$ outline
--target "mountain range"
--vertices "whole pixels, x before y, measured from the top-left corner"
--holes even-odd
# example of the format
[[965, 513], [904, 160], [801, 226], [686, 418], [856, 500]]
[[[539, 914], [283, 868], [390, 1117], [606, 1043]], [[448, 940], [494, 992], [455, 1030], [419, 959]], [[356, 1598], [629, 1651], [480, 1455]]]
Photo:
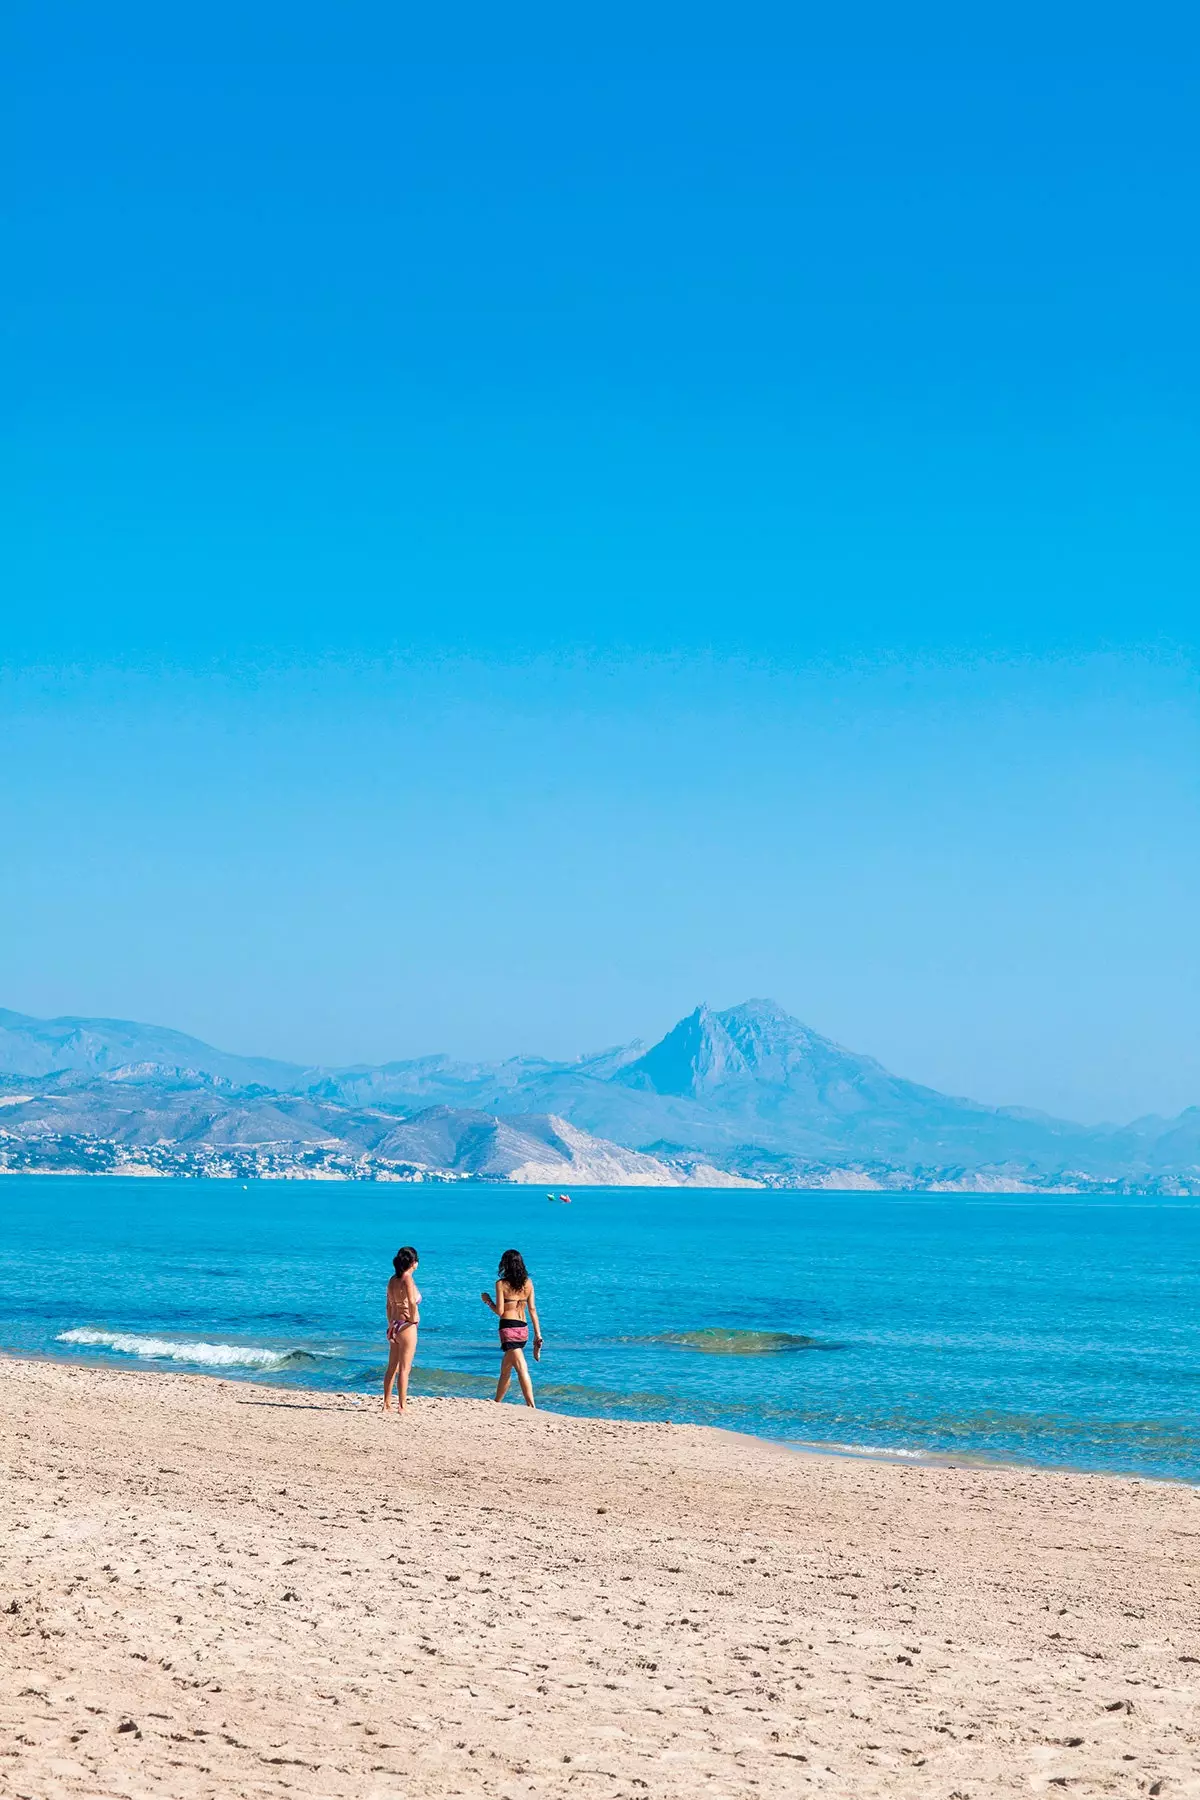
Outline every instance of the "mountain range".
[[479, 1064], [437, 1057], [328, 1069], [229, 1054], [168, 1028], [89, 1018], [38, 1019], [0, 1010], [0, 1166], [94, 1166], [100, 1144], [112, 1147], [111, 1167], [168, 1165], [199, 1173], [292, 1172], [465, 1176], [541, 1181], [759, 1183], [788, 1186], [1164, 1188], [1200, 1192], [1200, 1106], [1170, 1121], [1152, 1116], [1125, 1126], [1086, 1127], [1026, 1109], [983, 1105], [911, 1082], [818, 1034], [769, 1000], [753, 1000], [720, 1012], [700, 1006], [651, 1047], [639, 1041], [564, 1063], [524, 1055]]

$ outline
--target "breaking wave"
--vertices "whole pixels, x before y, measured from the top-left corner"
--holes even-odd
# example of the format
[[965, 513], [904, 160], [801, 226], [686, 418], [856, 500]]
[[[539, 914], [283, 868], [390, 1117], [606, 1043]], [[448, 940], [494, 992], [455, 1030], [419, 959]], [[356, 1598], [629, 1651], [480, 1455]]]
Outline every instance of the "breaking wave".
[[[940, 1460], [957, 1463], [966, 1459], [919, 1448], [861, 1443], [845, 1443], [800, 1439], [791, 1441], [792, 1447], [804, 1451], [875, 1460], [911, 1462], [936, 1462]], [[982, 1464], [984, 1458], [976, 1458]]]
[[297, 1349], [281, 1351], [250, 1345], [179, 1341], [156, 1337], [84, 1328], [75, 1328], [58, 1334], [56, 1342], [102, 1349], [151, 1360], [167, 1360], [206, 1367], [275, 1370], [315, 1363], [319, 1354]]

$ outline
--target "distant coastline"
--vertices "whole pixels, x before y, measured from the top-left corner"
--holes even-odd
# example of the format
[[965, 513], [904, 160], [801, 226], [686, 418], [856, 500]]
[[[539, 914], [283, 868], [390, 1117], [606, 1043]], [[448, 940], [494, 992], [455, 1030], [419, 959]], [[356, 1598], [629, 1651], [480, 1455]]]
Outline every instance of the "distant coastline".
[[641, 1186], [668, 1189], [724, 1189], [838, 1194], [1027, 1195], [1034, 1197], [1089, 1197], [1200, 1198], [1200, 1178], [1161, 1177], [1152, 1183], [1078, 1178], [1034, 1181], [984, 1172], [942, 1172], [924, 1177], [892, 1171], [869, 1172], [857, 1169], [827, 1169], [767, 1181], [702, 1167], [671, 1178], [614, 1181], [583, 1173], [573, 1165], [503, 1175], [424, 1167], [401, 1167], [364, 1160], [347, 1167], [321, 1163], [232, 1159], [183, 1151], [177, 1146], [160, 1146], [159, 1160], [124, 1159], [121, 1146], [89, 1139], [86, 1160], [70, 1161], [56, 1144], [40, 1146], [42, 1160], [15, 1160], [0, 1136], [0, 1176], [52, 1178], [202, 1180], [229, 1182], [286, 1181], [462, 1186], [570, 1184], [579, 1189]]
[[374, 1066], [314, 1067], [230, 1054], [169, 1029], [126, 1021], [69, 1017], [46, 1021], [0, 1010], [0, 1172], [222, 1179], [417, 1182], [501, 1181], [526, 1185], [976, 1193], [1200, 1196], [1200, 1105], [1172, 1119], [1146, 1117], [1125, 1125], [1084, 1126], [1023, 1108], [995, 1106], [944, 1094], [892, 1074], [877, 1061], [826, 1039], [769, 1000], [752, 1000], [717, 1013], [701, 1005], [651, 1047], [637, 1041], [562, 1063], [524, 1055], [489, 1063], [463, 1063], [438, 1055]]

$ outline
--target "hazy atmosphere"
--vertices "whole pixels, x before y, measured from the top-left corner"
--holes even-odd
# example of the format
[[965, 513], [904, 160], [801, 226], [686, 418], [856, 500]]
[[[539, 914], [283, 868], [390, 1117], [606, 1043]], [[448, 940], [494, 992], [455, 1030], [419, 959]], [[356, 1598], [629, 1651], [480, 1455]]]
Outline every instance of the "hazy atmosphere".
[[1199, 732], [1188, 670], [1111, 657], [1084, 665], [787, 669], [743, 662], [528, 663], [497, 669], [447, 662], [253, 675], [100, 673], [9, 683], [4, 834], [23, 854], [5, 861], [0, 918], [4, 1003], [18, 1011], [134, 1017], [187, 1030], [225, 1048], [310, 1062], [378, 1061], [442, 1050], [473, 1057], [521, 1051], [566, 1056], [662, 1031], [703, 998], [718, 1006], [766, 992], [816, 1028], [940, 1088], [1089, 1119], [1177, 1111], [1200, 1098], [1196, 916], [1200, 916]]

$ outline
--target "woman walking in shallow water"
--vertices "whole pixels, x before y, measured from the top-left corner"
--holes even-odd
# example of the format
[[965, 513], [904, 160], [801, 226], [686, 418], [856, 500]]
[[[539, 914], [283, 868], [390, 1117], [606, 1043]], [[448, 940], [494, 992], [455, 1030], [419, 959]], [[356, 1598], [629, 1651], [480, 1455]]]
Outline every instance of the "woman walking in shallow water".
[[501, 1256], [494, 1298], [483, 1290], [480, 1298], [498, 1317], [502, 1360], [495, 1399], [498, 1404], [503, 1400], [515, 1370], [526, 1406], [536, 1407], [524, 1352], [528, 1339], [527, 1313], [532, 1322], [534, 1334], [533, 1351], [535, 1361], [539, 1361], [543, 1341], [535, 1301], [534, 1285], [518, 1250], [508, 1249]]
[[383, 1388], [383, 1408], [390, 1411], [393, 1382], [397, 1387], [399, 1413], [406, 1411], [409, 1377], [417, 1342], [421, 1295], [413, 1277], [418, 1264], [418, 1254], [413, 1246], [402, 1246], [394, 1258], [394, 1274], [386, 1286], [386, 1333], [389, 1353]]

